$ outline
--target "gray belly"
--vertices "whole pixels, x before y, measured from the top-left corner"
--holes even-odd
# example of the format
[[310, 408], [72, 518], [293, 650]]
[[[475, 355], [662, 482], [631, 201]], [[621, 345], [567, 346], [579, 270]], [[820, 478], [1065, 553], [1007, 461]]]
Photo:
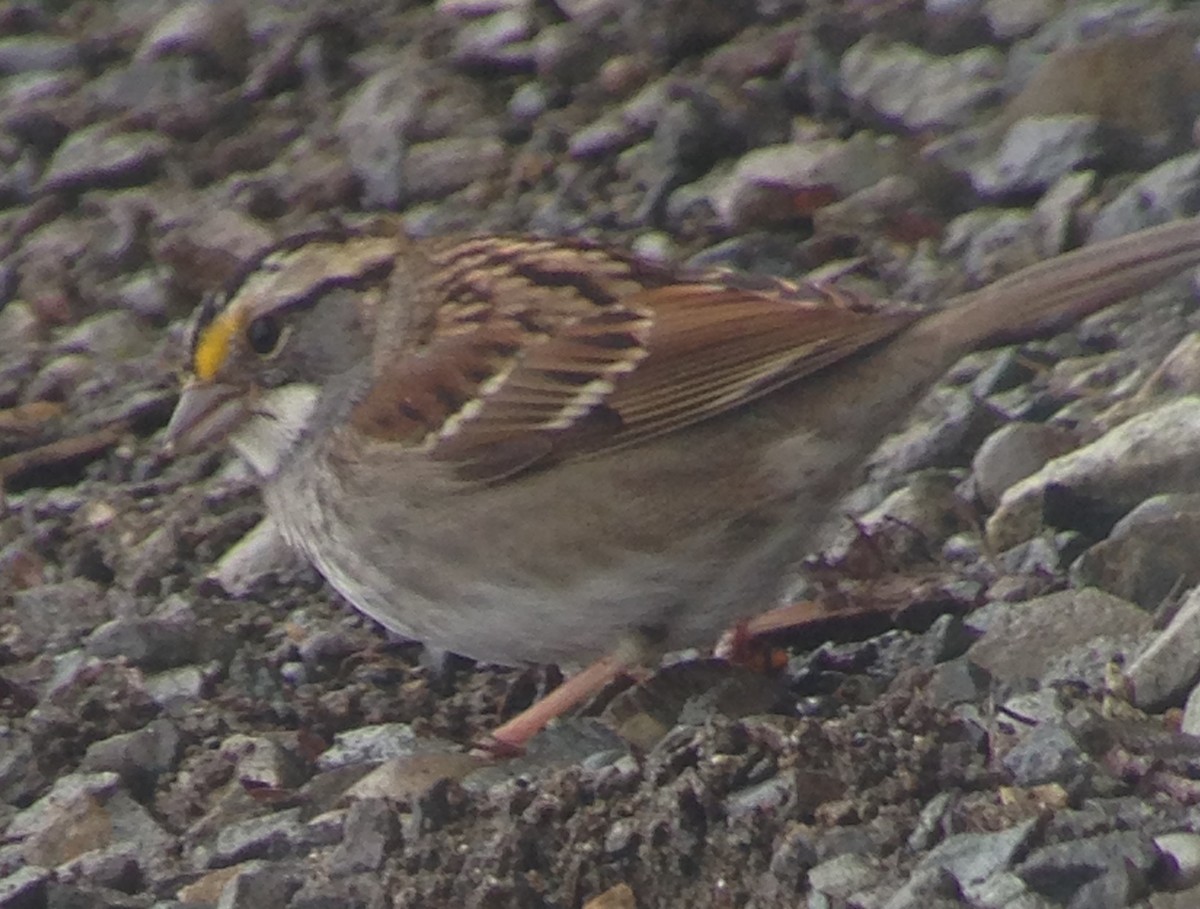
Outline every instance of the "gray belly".
[[[503, 483], [495, 487], [394, 489], [384, 505], [380, 495], [396, 477], [366, 478], [361, 494], [341, 486], [278, 478], [264, 491], [267, 505], [286, 536], [355, 607], [402, 636], [482, 661], [510, 664], [530, 662], [581, 664], [608, 653], [629, 633], [649, 629], [670, 649], [710, 645], [738, 619], [773, 606], [786, 568], [803, 554], [812, 532], [789, 481], [776, 486], [774, 497], [720, 488], [721, 483], [744, 482], [745, 463], [721, 464], [711, 457], [681, 465], [677, 447], [664, 448], [661, 470], [645, 458], [624, 477], [602, 462], [552, 481], [549, 474], [533, 475], [537, 487]], [[655, 484], [674, 483], [674, 495], [656, 495]]]

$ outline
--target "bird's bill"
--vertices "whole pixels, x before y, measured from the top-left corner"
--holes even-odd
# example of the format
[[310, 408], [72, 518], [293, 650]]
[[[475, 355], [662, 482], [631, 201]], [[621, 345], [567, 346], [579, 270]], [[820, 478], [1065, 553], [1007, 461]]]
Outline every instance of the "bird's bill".
[[165, 448], [168, 453], [183, 453], [223, 441], [242, 424], [249, 414], [242, 395], [233, 386], [212, 382], [203, 382], [193, 378], [184, 388], [166, 430]]

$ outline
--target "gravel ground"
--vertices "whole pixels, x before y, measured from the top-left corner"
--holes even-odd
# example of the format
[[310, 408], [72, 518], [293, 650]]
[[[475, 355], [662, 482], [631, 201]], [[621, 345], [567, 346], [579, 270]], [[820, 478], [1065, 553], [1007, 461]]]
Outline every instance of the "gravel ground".
[[[775, 637], [776, 669], [760, 675], [694, 654], [675, 655], [642, 686], [618, 685], [535, 739], [524, 757], [492, 762], [469, 753], [471, 742], [562, 678], [554, 668], [498, 669], [455, 660], [437, 668], [341, 603], [311, 569], [284, 558], [235, 578], [224, 555], [263, 514], [246, 473], [223, 451], [168, 461], [158, 446], [176, 395], [184, 322], [199, 300], [272, 239], [363, 210], [398, 210], [414, 234], [484, 229], [590, 236], [664, 259], [794, 276], [853, 257], [855, 287], [928, 305], [1058, 251], [1199, 209], [1200, 21], [1185, 3], [718, 0], [446, 0], [442, 2], [55, 0], [0, 5], [0, 907], [740, 907], [1029, 909], [1200, 906], [1200, 594], [1200, 347], [1196, 295], [1186, 278], [1047, 341], [964, 360], [874, 459], [821, 554], [797, 553], [792, 595], [821, 601], [831, 621]], [[838, 621], [839, 609], [867, 604], [877, 620]]]

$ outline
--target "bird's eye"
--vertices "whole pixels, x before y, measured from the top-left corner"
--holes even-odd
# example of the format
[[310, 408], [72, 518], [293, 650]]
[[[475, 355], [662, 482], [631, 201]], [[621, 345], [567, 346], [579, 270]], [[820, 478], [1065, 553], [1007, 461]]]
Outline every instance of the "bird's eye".
[[278, 320], [274, 316], [265, 315], [256, 318], [248, 324], [246, 331], [246, 337], [250, 347], [255, 353], [265, 356], [273, 352], [277, 347], [281, 334], [281, 328]]

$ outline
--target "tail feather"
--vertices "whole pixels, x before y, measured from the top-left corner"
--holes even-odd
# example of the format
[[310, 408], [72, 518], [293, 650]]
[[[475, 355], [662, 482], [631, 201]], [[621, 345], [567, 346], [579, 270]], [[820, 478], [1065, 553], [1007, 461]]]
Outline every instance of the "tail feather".
[[1200, 218], [1191, 218], [1152, 228], [1085, 247], [1025, 268], [982, 289], [955, 297], [946, 310], [919, 324], [950, 351], [965, 353], [971, 350], [1014, 343], [1058, 332], [1090, 314], [1152, 288], [1191, 267], [1200, 266]]

